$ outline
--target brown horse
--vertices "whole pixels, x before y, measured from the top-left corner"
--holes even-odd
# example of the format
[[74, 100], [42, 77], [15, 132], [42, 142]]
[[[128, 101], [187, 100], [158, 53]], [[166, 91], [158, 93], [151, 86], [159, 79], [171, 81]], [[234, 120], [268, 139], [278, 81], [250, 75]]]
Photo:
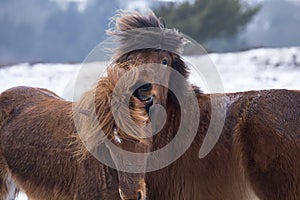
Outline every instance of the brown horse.
[[[149, 199], [188, 200], [250, 200], [256, 197], [263, 200], [296, 200], [300, 198], [300, 91], [276, 90], [251, 91], [247, 92], [222, 94], [203, 94], [196, 86], [193, 91], [197, 98], [198, 104], [195, 110], [199, 109], [200, 119], [196, 135], [192, 143], [179, 159], [166, 167], [146, 174], [146, 179]], [[169, 37], [167, 30], [157, 17], [152, 13], [145, 15], [133, 11], [133, 13], [122, 13], [116, 17], [116, 28], [112, 33], [122, 42], [115, 60], [116, 64], [129, 68], [133, 68], [151, 63], [167, 65], [181, 74], [186, 80], [174, 80], [174, 74], [170, 73], [166, 80], [170, 86], [175, 83], [182, 95], [189, 92], [187, 80], [189, 68], [177, 52], [169, 50], [168, 45], [173, 45], [174, 50], [182, 45], [178, 42], [181, 37], [180, 33], [174, 31], [173, 39]], [[154, 97], [154, 103], [163, 105], [166, 111], [167, 119], [162, 129], [153, 137], [153, 150], [158, 150], [171, 142], [175, 137], [180, 125], [182, 111], [176, 95], [166, 87], [156, 84], [152, 84], [152, 88], [147, 98]], [[199, 159], [199, 151], [210, 125], [215, 123], [212, 119], [212, 110], [220, 110], [225, 107], [224, 122], [220, 137], [211, 152], [205, 158]], [[142, 33], [141, 28], [149, 28], [154, 27], [164, 33], [162, 37], [156, 35], [147, 29], [143, 34], [130, 34], [135, 32]], [[140, 47], [134, 51], [128, 51], [128, 46]], [[145, 99], [145, 93], [141, 94], [136, 95], [141, 99]], [[138, 46], [143, 42], [147, 43], [149, 47]], [[186, 138], [190, 135], [190, 130], [186, 129]], [[173, 146], [173, 151], [177, 150], [178, 146]], [[196, 123], [191, 120], [190, 124]], [[148, 162], [149, 166], [154, 164]], [[172, 151], [168, 155], [172, 155]]]
[[[78, 103], [74, 103], [63, 100], [55, 94], [44, 89], [25, 87], [16, 87], [3, 92], [0, 97], [0, 136], [1, 140], [0, 153], [0, 200], [14, 199], [20, 189], [24, 191], [30, 199], [42, 200], [68, 200], [72, 199], [93, 200], [105, 199], [142, 200], [146, 199], [146, 187], [143, 173], [135, 173], [116, 170], [120, 168], [120, 163], [125, 162], [132, 165], [137, 163], [132, 163], [118, 151], [111, 149], [114, 145], [125, 150], [135, 153], [147, 153], [151, 149], [152, 139], [136, 137], [146, 133], [148, 129], [141, 129], [148, 124], [149, 120], [144, 103], [130, 95], [129, 115], [124, 115], [127, 105], [117, 101], [114, 105], [118, 107], [118, 112], [113, 115], [111, 105], [112, 99], [118, 97], [113, 95], [114, 88], [119, 74], [118, 70], [109, 69], [107, 77], [100, 79], [95, 89], [85, 93]], [[106, 162], [115, 164], [114, 168], [109, 167], [97, 160], [95, 152], [105, 156]], [[124, 124], [130, 118], [134, 123], [131, 127], [120, 126], [114, 122], [117, 116]], [[136, 161], [145, 165], [147, 157]], [[107, 145], [107, 141], [111, 141], [111, 145]]]

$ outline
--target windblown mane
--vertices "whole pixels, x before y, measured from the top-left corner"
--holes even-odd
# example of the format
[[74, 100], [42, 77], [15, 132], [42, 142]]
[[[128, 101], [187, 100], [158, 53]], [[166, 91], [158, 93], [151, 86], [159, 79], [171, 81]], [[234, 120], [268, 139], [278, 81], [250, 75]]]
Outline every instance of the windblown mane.
[[[110, 68], [109, 66], [107, 76], [100, 79], [95, 88], [85, 93], [81, 98], [74, 106], [74, 110], [75, 122], [78, 133], [78, 139], [86, 145], [89, 149], [83, 148], [79, 150], [78, 154], [86, 155], [87, 150], [92, 150], [98, 147], [102, 142], [103, 144], [105, 138], [112, 139], [116, 132], [121, 139], [125, 139], [139, 140], [143, 133], [142, 127], [147, 125], [149, 121], [148, 115], [145, 109], [145, 105], [135, 97], [133, 97], [129, 87], [134, 84], [135, 79], [130, 76], [132, 78], [127, 78], [123, 71], [116, 68]], [[116, 86], [117, 82], [123, 74], [127, 83]]]
[[117, 63], [123, 62], [126, 58], [127, 55], [134, 51], [149, 49], [153, 49], [164, 50], [172, 52], [177, 55], [180, 55], [183, 51], [183, 47], [188, 41], [184, 38], [182, 33], [175, 29], [167, 29], [161, 19], [156, 17], [156, 16], [153, 12], [149, 12], [147, 15], [143, 15], [137, 12], [130, 12], [120, 11], [116, 16], [112, 18], [113, 23], [111, 23], [115, 26], [106, 32], [110, 35], [113, 36], [117, 43], [118, 44], [116, 49], [113, 49], [113, 55], [112, 60]]

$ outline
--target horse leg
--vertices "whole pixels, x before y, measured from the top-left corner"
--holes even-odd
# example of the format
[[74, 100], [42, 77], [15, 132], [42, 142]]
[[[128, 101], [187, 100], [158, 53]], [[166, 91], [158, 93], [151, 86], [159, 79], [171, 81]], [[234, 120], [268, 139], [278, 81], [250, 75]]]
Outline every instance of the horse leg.
[[9, 171], [5, 162], [2, 157], [1, 159], [0, 157], [0, 200], [13, 200], [15, 199], [19, 192], [19, 191], [14, 182]]

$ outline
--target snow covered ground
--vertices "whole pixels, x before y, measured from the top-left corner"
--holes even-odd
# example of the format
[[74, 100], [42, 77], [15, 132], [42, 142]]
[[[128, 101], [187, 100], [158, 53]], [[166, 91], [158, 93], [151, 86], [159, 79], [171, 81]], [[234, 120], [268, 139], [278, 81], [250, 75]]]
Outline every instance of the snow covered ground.
[[[300, 89], [300, 47], [291, 47], [293, 48], [271, 49], [259, 49], [236, 53], [214, 54], [210, 54], [209, 56], [216, 67], [221, 78], [226, 92], [266, 89], [282, 88], [289, 89]], [[0, 68], [0, 92], [12, 87], [23, 85], [47, 88], [68, 99], [72, 99], [72, 93], [70, 90], [72, 83], [71, 79], [76, 76], [81, 67], [81, 64], [40, 64], [30, 65], [25, 63], [12, 66]], [[192, 68], [190, 81], [195, 83], [201, 87], [204, 81], [205, 77], [198, 76], [196, 71]], [[194, 57], [186, 57], [185, 60], [193, 65], [201, 68], [201, 58], [193, 56]], [[94, 70], [91, 74], [93, 76], [97, 75], [94, 69], [98, 69], [104, 63], [98, 63], [90, 66], [90, 70]], [[26, 196], [22, 194], [17, 200], [25, 200]], [[90, 74], [85, 74], [82, 78], [89, 79]], [[209, 91], [203, 86], [204, 91]], [[87, 84], [85, 88], [90, 87]]]
[[[294, 89], [300, 89], [300, 47], [291, 47], [293, 48], [271, 49], [259, 49], [235, 53], [213, 54], [209, 54], [209, 56], [216, 67], [222, 80], [225, 91], [230, 92], [251, 90], [279, 88]], [[66, 90], [66, 86], [70, 87], [70, 80], [75, 77], [81, 68], [82, 64], [40, 64], [30, 65], [26, 63], [0, 68], [0, 92], [12, 87], [23, 85], [46, 88], [66, 97], [70, 98], [69, 94]], [[203, 81], [192, 68], [190, 80], [201, 87]], [[98, 63], [93, 65], [88, 69], [93, 72], [90, 74], [86, 74], [84, 78], [88, 79], [91, 76], [95, 76], [94, 69], [104, 69], [104, 64]], [[200, 59], [194, 56], [192, 57], [186, 57], [185, 60], [200, 69], [202, 64], [198, 64]]]

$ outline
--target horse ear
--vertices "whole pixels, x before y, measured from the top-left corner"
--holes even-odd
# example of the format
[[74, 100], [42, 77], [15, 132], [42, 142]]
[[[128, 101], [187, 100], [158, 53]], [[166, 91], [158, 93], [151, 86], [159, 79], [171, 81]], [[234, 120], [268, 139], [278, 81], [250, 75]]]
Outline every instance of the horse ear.
[[188, 67], [179, 55], [173, 55], [172, 58], [173, 56], [172, 68], [179, 72], [182, 76], [187, 79], [189, 76], [189, 69]]

